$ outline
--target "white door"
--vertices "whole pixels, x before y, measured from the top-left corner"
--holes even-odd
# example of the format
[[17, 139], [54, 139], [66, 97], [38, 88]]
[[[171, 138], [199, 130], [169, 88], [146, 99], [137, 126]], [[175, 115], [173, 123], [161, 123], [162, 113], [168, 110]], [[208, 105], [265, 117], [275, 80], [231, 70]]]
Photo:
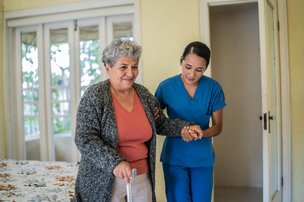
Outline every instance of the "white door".
[[278, 50], [279, 50], [278, 43], [277, 5], [275, 0], [270, 0], [264, 1], [259, 1], [260, 29], [261, 64], [262, 84], [262, 90], [263, 130], [264, 128], [263, 137], [263, 201], [266, 202], [270, 201], [277, 202], [282, 200], [281, 183], [282, 176], [281, 167], [281, 132], [280, 125], [281, 127], [280, 97], [280, 74]]
[[[261, 109], [263, 125], [263, 151], [263, 202], [278, 201], [282, 201], [281, 172], [281, 136], [280, 95], [280, 88], [279, 75], [280, 75], [278, 59], [278, 45], [277, 14], [277, 9], [275, 0], [258, 0], [254, 1], [238, 0], [227, 1], [225, 0], [201, 0], [201, 8], [202, 40], [210, 46], [210, 34], [209, 9], [211, 6], [224, 5], [229, 5], [241, 3], [245, 3], [258, 2], [260, 38], [261, 85], [262, 87], [262, 109]], [[211, 72], [210, 68], [208, 73]]]

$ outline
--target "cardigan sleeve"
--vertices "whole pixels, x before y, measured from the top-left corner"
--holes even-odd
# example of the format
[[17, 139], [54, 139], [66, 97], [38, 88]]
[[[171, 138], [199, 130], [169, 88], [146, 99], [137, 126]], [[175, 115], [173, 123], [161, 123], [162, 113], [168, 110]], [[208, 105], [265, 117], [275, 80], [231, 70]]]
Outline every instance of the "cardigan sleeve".
[[78, 107], [76, 122], [76, 127], [75, 142], [83, 158], [90, 159], [90, 161], [100, 168], [109, 171], [107, 172], [112, 172], [115, 166], [124, 159], [122, 156], [118, 155], [114, 146], [109, 144], [112, 141], [105, 141], [103, 135], [105, 126], [102, 125], [103, 121], [102, 120], [105, 113], [103, 109], [104, 105], [101, 96], [100, 87], [99, 89], [96, 85], [91, 87], [86, 91], [81, 100]]
[[[181, 131], [184, 126], [191, 125], [191, 123], [178, 119], [171, 119], [166, 116], [163, 112], [157, 99], [144, 87], [140, 85], [136, 86], [140, 97], [142, 97], [142, 101], [144, 105], [148, 105], [148, 107], [149, 111], [146, 111], [148, 117], [151, 116], [150, 118], [154, 121], [156, 128], [156, 133], [160, 135], [169, 136], [180, 136]], [[158, 108], [159, 114], [158, 118], [154, 117], [155, 112]]]
[[167, 117], [164, 113], [162, 108], [161, 108], [159, 103], [157, 99], [153, 96], [152, 100], [152, 105], [155, 110], [158, 109], [159, 113], [159, 114], [158, 118], [155, 118], [156, 127], [157, 131], [157, 134], [167, 136], [179, 136], [182, 134], [180, 134], [183, 127], [190, 125], [191, 125], [191, 123], [178, 119], [172, 119]]

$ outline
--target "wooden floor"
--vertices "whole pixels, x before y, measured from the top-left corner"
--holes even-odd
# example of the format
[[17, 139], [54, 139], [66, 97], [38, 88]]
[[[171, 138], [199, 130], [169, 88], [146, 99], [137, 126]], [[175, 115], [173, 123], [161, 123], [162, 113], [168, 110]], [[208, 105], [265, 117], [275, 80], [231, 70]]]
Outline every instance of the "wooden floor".
[[263, 192], [262, 188], [247, 188], [225, 187], [220, 187], [216, 186], [214, 190], [214, 202], [262, 202], [263, 200]]

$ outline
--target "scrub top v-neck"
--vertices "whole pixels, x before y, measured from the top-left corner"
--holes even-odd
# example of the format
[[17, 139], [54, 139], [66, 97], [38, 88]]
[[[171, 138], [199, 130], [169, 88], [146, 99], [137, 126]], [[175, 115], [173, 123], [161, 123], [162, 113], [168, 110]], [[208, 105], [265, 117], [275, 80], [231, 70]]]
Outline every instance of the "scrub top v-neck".
[[[166, 108], [169, 118], [176, 118], [200, 125], [203, 130], [209, 127], [210, 118], [213, 112], [223, 108], [226, 104], [224, 94], [222, 89], [218, 82], [213, 79], [206, 76], [201, 77], [193, 97], [190, 97], [181, 79], [180, 75], [176, 75], [161, 82], [158, 87], [155, 94], [160, 103], [162, 108]], [[164, 163], [185, 166], [192, 167], [213, 166], [214, 160], [214, 153], [212, 143], [212, 138], [203, 138], [200, 140], [188, 142], [183, 141], [181, 137], [166, 137], [161, 154], [161, 161]]]

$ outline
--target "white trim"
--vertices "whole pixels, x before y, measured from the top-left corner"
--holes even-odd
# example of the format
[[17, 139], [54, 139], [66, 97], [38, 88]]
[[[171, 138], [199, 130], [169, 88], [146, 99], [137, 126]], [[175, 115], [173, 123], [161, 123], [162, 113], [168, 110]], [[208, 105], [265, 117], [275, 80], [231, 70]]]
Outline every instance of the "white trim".
[[[81, 80], [80, 79], [80, 71], [75, 71], [75, 78], [73, 82], [72, 86], [75, 86], [75, 94], [74, 98], [75, 100], [73, 104], [74, 104], [71, 108], [71, 133], [73, 141], [75, 139], [76, 125], [77, 105], [81, 97], [80, 86], [81, 86], [80, 82], [76, 82]], [[82, 24], [86, 24], [88, 26], [98, 24], [97, 19], [92, 19], [90, 20], [85, 20], [77, 21], [77, 30], [74, 39], [73, 43], [75, 46], [75, 52], [79, 53], [80, 51], [80, 46], [79, 42], [80, 36], [80, 28]], [[80, 160], [80, 154], [77, 150], [76, 144], [72, 144], [72, 162], [76, 162]], [[80, 70], [80, 64], [79, 59], [78, 57], [74, 57], [74, 62], [75, 70]]]
[[47, 15], [51, 14], [55, 14], [69, 12], [79, 11], [100, 8], [112, 7], [126, 5], [131, 5], [135, 2], [132, 0], [106, 0], [102, 1], [98, 0], [92, 0], [88, 1], [73, 3], [62, 4], [53, 6], [44, 7], [31, 9], [27, 9], [14, 11], [9, 11], [4, 13], [4, 19], [9, 20], [9, 19], [24, 18], [35, 16]]
[[286, 4], [286, 0], [278, 0], [278, 17], [280, 28], [279, 33], [280, 57], [281, 75], [281, 79], [282, 115], [282, 158], [283, 168], [282, 172], [284, 180], [282, 194], [282, 201], [287, 202], [291, 201], [292, 196], [291, 195], [292, 186], [291, 179], [292, 164], [291, 159], [291, 125], [290, 104], [290, 100], [289, 65], [288, 39], [287, 15]]
[[[211, 44], [210, 35], [210, 18], [209, 7], [210, 3], [208, 1], [204, 0], [201, 0], [199, 1], [200, 5], [200, 35], [203, 42], [209, 47], [211, 47], [210, 44]], [[206, 75], [211, 76], [212, 63], [212, 59], [209, 64], [209, 69], [208, 67], [205, 73]], [[207, 28], [209, 29], [206, 29]]]
[[5, 35], [3, 36], [4, 42], [2, 46], [3, 50], [7, 50], [8, 51], [3, 51], [3, 55], [4, 59], [3, 63], [4, 67], [4, 88], [6, 93], [4, 93], [4, 97], [5, 101], [4, 105], [5, 115], [5, 120], [7, 143], [7, 154], [8, 158], [12, 158], [10, 159], [16, 158], [16, 153], [12, 146], [15, 141], [16, 133], [17, 135], [16, 127], [14, 127], [14, 123], [16, 119], [16, 111], [12, 112], [9, 110], [14, 108], [16, 104], [15, 92], [16, 86], [12, 85], [16, 83], [11, 84], [8, 82], [14, 81], [15, 76], [12, 74], [14, 74], [12, 69], [5, 68], [9, 66], [12, 67], [16, 67], [13, 63], [13, 54], [8, 54], [8, 52], [13, 52], [14, 42], [15, 42], [14, 37], [14, 35], [12, 29], [6, 27], [6, 23], [4, 20], [4, 31]]
[[[77, 96], [77, 88], [75, 84], [77, 82], [79, 82], [79, 78], [77, 81], [77, 71], [80, 68], [76, 68], [76, 63], [79, 64], [79, 40], [76, 44], [75, 41], [74, 26], [73, 22], [68, 24], [68, 36], [69, 52], [70, 64], [69, 62], [70, 70], [70, 76], [69, 80], [70, 92], [70, 116], [71, 126], [69, 138], [70, 138], [72, 142], [71, 147], [71, 152], [70, 156], [72, 162], [76, 162], [77, 147], [74, 143], [74, 136], [76, 129], [76, 124], [77, 104], [78, 103]], [[53, 146], [55, 150], [55, 140]], [[78, 32], [79, 34], [79, 30], [77, 27]], [[55, 159], [55, 161], [57, 157], [56, 155]], [[78, 45], [78, 49], [76, 48]], [[78, 52], [78, 54], [75, 53]], [[56, 138], [55, 136], [54, 139]]]
[[141, 43], [140, 32], [141, 28], [140, 24], [141, 26], [140, 10], [141, 10], [140, 8], [141, 4], [140, 6], [140, 0], [134, 0], [134, 10], [133, 21], [134, 25], [133, 23], [134, 38], [135, 38], [137, 42]]
[[208, 5], [210, 6], [214, 6], [229, 5], [237, 4], [250, 3], [254, 3], [258, 1], [256, 0], [217, 0], [215, 1], [209, 0]]
[[[106, 34], [107, 36], [105, 29], [106, 31], [106, 18], [104, 17], [102, 17], [99, 25], [99, 38], [101, 39], [100, 44], [100, 54], [102, 54], [102, 49], [103, 51], [106, 46], [107, 44]], [[108, 79], [108, 76], [103, 63], [102, 60], [102, 58], [100, 58], [99, 65], [100, 63], [101, 71], [101, 80], [105, 80]]]
[[[47, 120], [46, 116], [45, 101], [45, 95], [44, 80], [40, 78], [44, 78], [45, 73], [45, 69], [43, 68], [38, 68], [39, 80], [39, 116], [40, 120], [39, 124], [40, 130], [40, 150], [41, 160], [45, 160], [44, 161], [48, 160], [48, 149], [42, 149], [44, 148], [48, 148], [47, 141], [47, 124], [46, 120]], [[44, 60], [43, 37], [43, 26], [39, 25], [37, 29], [37, 47], [39, 52], [38, 53], [38, 64], [44, 64]]]
[[[265, 18], [265, 9], [264, 0], [258, 0], [258, 4], [259, 28], [260, 51], [260, 58], [261, 80], [261, 88], [262, 108], [261, 113], [262, 115], [266, 113], [267, 114], [265, 118], [267, 119], [266, 123], [268, 126], [268, 108], [267, 104], [268, 96], [267, 91], [268, 93], [267, 86], [267, 71], [266, 58], [267, 54], [266, 33], [267, 33], [266, 26], [266, 22], [264, 21], [268, 18]], [[270, 176], [269, 175], [270, 171], [269, 156], [269, 150], [270, 144], [268, 140], [269, 139], [268, 132], [268, 128], [267, 130], [263, 129], [263, 138], [262, 136], [263, 142], [263, 177], [263, 202], [267, 202], [270, 201], [270, 195], [269, 180]]]
[[[141, 34], [140, 33], [141, 28], [140, 24], [141, 25], [140, 9], [141, 3], [140, 5], [140, 0], [134, 0], [134, 7], [133, 24], [134, 39], [139, 43], [142, 44], [141, 41], [141, 37], [140, 39]], [[139, 73], [136, 80], [137, 83], [143, 83], [143, 74], [142, 63], [141, 61], [143, 60], [140, 60], [139, 69]]]
[[49, 89], [51, 89], [51, 75], [50, 56], [50, 40], [49, 25], [45, 26], [44, 27], [44, 43], [45, 41], [44, 47], [46, 47], [44, 50], [44, 59], [45, 57], [44, 64], [45, 69], [44, 74], [44, 76], [45, 82], [43, 86], [45, 93], [45, 101], [46, 105], [45, 112], [45, 118], [46, 116], [45, 122], [47, 134], [47, 143], [48, 157], [47, 157], [49, 161], [54, 161], [55, 157], [55, 151], [52, 147], [52, 143], [54, 142], [52, 128], [52, 112], [50, 107], [48, 106], [52, 106], [51, 103], [51, 92], [49, 92]]
[[89, 10], [78, 11], [66, 13], [62, 13], [46, 15], [38, 16], [27, 17], [15, 19], [9, 19], [7, 25], [10, 27], [16, 27], [20, 26], [37, 24], [44, 23], [61, 22], [65, 20], [72, 20], [76, 18], [79, 19], [92, 18], [102, 16], [117, 15], [134, 13], [133, 6], [120, 6], [122, 7], [101, 8], [100, 8]]
[[[276, 152], [278, 148], [277, 157], [275, 154], [274, 156], [276, 159], [278, 167], [277, 174], [276, 176], [278, 180], [276, 184], [272, 184], [276, 186], [276, 190], [273, 190], [274, 187], [270, 187], [270, 192], [271, 201], [276, 202], [282, 201], [282, 190], [283, 188], [281, 183], [281, 179], [283, 175], [282, 170], [282, 152], [283, 154], [282, 145], [282, 123], [283, 125], [282, 118], [282, 105], [281, 98], [282, 100], [281, 89], [281, 72], [279, 50], [279, 36], [277, 23], [278, 21], [278, 15], [277, 10], [278, 12], [276, 1], [272, 0], [266, 0], [267, 9], [271, 9], [273, 12], [267, 11], [268, 16], [268, 20], [274, 20], [273, 25], [273, 37], [269, 34], [271, 27], [268, 25], [266, 29], [268, 29], [268, 39], [270, 43], [273, 42], [274, 48], [274, 55], [273, 55], [275, 59], [274, 63], [275, 67], [275, 72], [271, 72], [268, 76], [270, 90], [275, 87], [274, 92], [275, 90], [274, 96], [269, 94], [269, 99], [271, 100], [270, 111], [273, 114], [267, 114], [270, 116], [274, 116], [274, 120], [269, 120], [269, 131], [271, 127], [275, 122], [276, 130], [276, 137], [274, 137], [273, 133], [269, 134], [273, 136], [268, 139], [273, 139], [273, 138], [277, 139]], [[273, 175], [274, 170], [270, 168], [270, 172], [269, 177]], [[275, 73], [275, 83], [273, 83], [272, 77], [273, 77], [272, 73]], [[271, 161], [274, 157], [270, 155]], [[273, 93], [273, 89], [269, 91]], [[271, 142], [271, 147], [274, 146]], [[272, 16], [268, 15], [272, 13]], [[270, 66], [270, 70], [272, 69]], [[275, 108], [271, 107], [275, 106]], [[275, 192], [278, 191], [279, 193]], [[273, 140], [270, 141], [273, 142]]]
[[[15, 144], [17, 145], [16, 156], [17, 159], [25, 159], [26, 156], [25, 151], [25, 146], [24, 135], [16, 135], [19, 134], [24, 134], [23, 129], [24, 131], [22, 119], [23, 121], [23, 116], [18, 116], [15, 123], [16, 123], [16, 134], [14, 134], [15, 138]], [[19, 96], [22, 95], [22, 79], [21, 77], [22, 73], [22, 69], [20, 69], [21, 65], [21, 60], [20, 58], [16, 58], [15, 67], [14, 65], [16, 72], [15, 70], [16, 86], [16, 106], [16, 110], [17, 114], [23, 114], [23, 105], [22, 101]], [[21, 54], [16, 54], [21, 52], [21, 45], [20, 47], [21, 41], [21, 30], [17, 28], [15, 38], [15, 55], [19, 55]]]

